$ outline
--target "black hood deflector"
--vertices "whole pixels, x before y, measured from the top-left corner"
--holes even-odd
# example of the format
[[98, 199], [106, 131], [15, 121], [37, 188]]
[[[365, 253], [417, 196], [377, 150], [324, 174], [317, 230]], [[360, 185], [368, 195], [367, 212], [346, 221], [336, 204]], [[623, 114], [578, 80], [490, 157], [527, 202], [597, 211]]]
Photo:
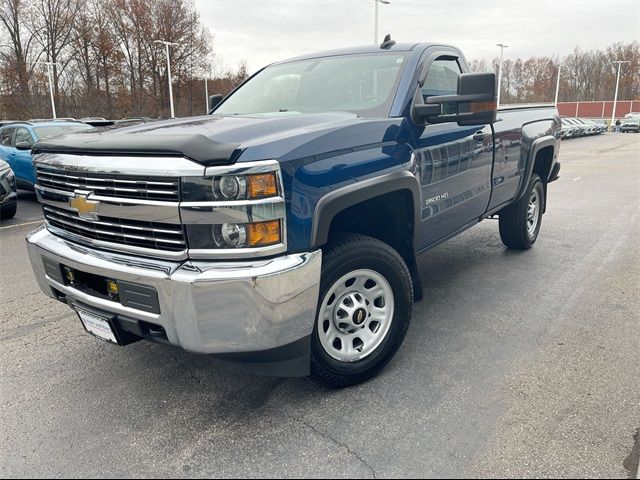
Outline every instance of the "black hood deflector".
[[176, 156], [185, 157], [205, 166], [221, 165], [234, 163], [240, 152], [234, 155], [240, 144], [217, 142], [202, 134], [148, 134], [122, 133], [111, 135], [105, 135], [97, 133], [80, 133], [63, 136], [41, 141], [35, 144], [31, 153], [53, 153], [83, 155], [115, 155], [138, 156]]

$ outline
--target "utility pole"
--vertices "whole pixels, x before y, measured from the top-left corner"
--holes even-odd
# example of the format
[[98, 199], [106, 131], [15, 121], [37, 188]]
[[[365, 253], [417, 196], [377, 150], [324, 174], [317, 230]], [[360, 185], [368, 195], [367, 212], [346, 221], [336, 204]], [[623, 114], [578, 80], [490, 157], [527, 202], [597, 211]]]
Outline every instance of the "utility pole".
[[165, 45], [167, 62], [168, 82], [169, 93], [170, 105], [170, 114], [171, 118], [175, 118], [173, 98], [172, 87], [171, 67], [170, 62], [170, 57], [169, 46], [176, 46], [179, 44], [161, 40], [157, 40], [153, 42], [156, 44], [161, 44]]
[[619, 88], [619, 84], [621, 68], [622, 64], [630, 63], [630, 61], [617, 60], [611, 63], [613, 64], [617, 64], [617, 77], [614, 98], [612, 114], [611, 123], [612, 128], [613, 128], [615, 120], [616, 107]]
[[379, 6], [379, 4], [383, 4], [387, 5], [391, 3], [389, 0], [374, 0], [375, 6], [375, 12], [374, 33], [374, 45], [378, 45], [379, 41], [378, 32]]
[[50, 97], [52, 112], [52, 118], [55, 119], [57, 118], [53, 88], [53, 84], [52, 71], [54, 65], [60, 65], [59, 63], [46, 61], [41, 61], [36, 64], [42, 64], [47, 66], [48, 81], [49, 85]]
[[502, 73], [503, 67], [503, 55], [504, 49], [509, 47], [508, 45], [500, 43], [496, 45], [499, 46], [501, 50], [500, 51], [499, 73], [498, 78], [498, 84], [497, 103], [498, 107], [500, 105], [501, 91]]
[[554, 104], [557, 109], [558, 103], [559, 94], [560, 82], [560, 77], [561, 69], [562, 65], [560, 63], [558, 66], [557, 81]]

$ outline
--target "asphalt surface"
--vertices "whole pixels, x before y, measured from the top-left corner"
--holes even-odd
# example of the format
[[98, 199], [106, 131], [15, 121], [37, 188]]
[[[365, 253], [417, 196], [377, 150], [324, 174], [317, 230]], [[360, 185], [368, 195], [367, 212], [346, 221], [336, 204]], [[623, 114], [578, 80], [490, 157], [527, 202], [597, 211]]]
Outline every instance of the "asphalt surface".
[[635, 472], [640, 450], [640, 256], [640, 134], [607, 134], [562, 142], [562, 178], [550, 186], [548, 206], [538, 243], [528, 252], [511, 252], [501, 246], [496, 221], [486, 221], [420, 258], [426, 299], [415, 306], [413, 320], [404, 346], [382, 374], [363, 385], [340, 391], [321, 390], [306, 379], [280, 379], [252, 376], [174, 348], [142, 342], [121, 349], [87, 336], [69, 308], [40, 294], [29, 266], [23, 239], [40, 215], [32, 196], [22, 194], [16, 219], [0, 224], [0, 477], [175, 477], [179, 476], [244, 477], [268, 476], [285, 477], [597, 477], [630, 478]]

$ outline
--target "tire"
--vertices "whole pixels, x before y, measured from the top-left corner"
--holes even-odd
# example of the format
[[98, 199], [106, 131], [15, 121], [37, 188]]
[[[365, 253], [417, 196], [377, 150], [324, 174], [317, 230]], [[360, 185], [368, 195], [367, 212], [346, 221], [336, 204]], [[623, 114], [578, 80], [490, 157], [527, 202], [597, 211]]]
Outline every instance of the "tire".
[[[542, 213], [544, 210], [544, 186], [539, 176], [534, 173], [530, 180], [525, 193], [521, 199], [513, 204], [503, 209], [499, 214], [499, 229], [501, 239], [504, 245], [510, 248], [522, 250], [530, 248], [535, 242], [539, 233], [542, 221]], [[532, 209], [535, 207], [534, 211], [530, 213], [530, 204]]]
[[5, 220], [13, 218], [16, 214], [17, 210], [17, 202], [16, 202], [11, 205], [4, 206], [0, 208], [0, 219]]
[[350, 234], [343, 236], [328, 246], [324, 253], [318, 306], [311, 343], [311, 379], [320, 385], [331, 388], [342, 388], [365, 381], [382, 370], [393, 357], [403, 342], [410, 322], [413, 299], [413, 287], [409, 270], [402, 258], [392, 247], [378, 240], [367, 236]]

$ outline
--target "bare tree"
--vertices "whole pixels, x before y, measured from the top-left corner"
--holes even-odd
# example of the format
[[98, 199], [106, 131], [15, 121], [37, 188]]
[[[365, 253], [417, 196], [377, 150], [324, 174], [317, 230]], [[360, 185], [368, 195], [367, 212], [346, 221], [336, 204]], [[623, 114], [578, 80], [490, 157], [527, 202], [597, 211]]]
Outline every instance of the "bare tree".
[[0, 22], [6, 31], [9, 38], [8, 51], [0, 50], [0, 57], [2, 61], [2, 78], [4, 85], [8, 87], [9, 94], [16, 99], [15, 115], [25, 115], [31, 109], [31, 92], [29, 84], [29, 80], [33, 72], [33, 68], [30, 62], [35, 60], [33, 49], [34, 38], [24, 27], [22, 14], [28, 11], [30, 4], [24, 0], [0, 0]]
[[60, 77], [73, 58], [70, 52], [68, 51], [75, 39], [76, 31], [74, 27], [76, 18], [85, 3], [80, 0], [31, 0], [32, 4], [30, 23], [31, 32], [42, 48], [45, 59], [53, 63], [53, 84], [56, 97], [60, 96]]

